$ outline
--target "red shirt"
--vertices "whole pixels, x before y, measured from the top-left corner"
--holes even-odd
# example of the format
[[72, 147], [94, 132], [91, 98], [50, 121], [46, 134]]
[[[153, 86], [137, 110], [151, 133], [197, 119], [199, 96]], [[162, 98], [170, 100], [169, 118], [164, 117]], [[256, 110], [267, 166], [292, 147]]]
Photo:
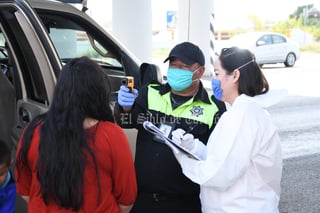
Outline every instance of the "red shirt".
[[[100, 121], [100, 122], [86, 131], [95, 131], [95, 141], [91, 141], [93, 137], [89, 137], [89, 144], [95, 155], [97, 161], [99, 178], [100, 178], [101, 202], [98, 199], [98, 182], [93, 161], [91, 157], [87, 157], [87, 165], [84, 172], [83, 195], [83, 204], [81, 208], [78, 212], [85, 213], [118, 213], [119, 209], [118, 204], [129, 205], [134, 203], [137, 193], [136, 179], [133, 160], [128, 140], [122, 129], [113, 123]], [[71, 210], [61, 209], [52, 201], [47, 207], [42, 199], [42, 195], [38, 193], [40, 189], [40, 184], [37, 178], [36, 171], [36, 167], [38, 156], [39, 139], [40, 135], [40, 127], [36, 127], [28, 153], [28, 163], [32, 170], [31, 177], [25, 167], [20, 171], [16, 171], [16, 179], [20, 175], [17, 183], [17, 192], [21, 195], [30, 196], [28, 207], [29, 213], [54, 212], [65, 213], [74, 212]], [[20, 150], [21, 144], [20, 142], [17, 150]]]

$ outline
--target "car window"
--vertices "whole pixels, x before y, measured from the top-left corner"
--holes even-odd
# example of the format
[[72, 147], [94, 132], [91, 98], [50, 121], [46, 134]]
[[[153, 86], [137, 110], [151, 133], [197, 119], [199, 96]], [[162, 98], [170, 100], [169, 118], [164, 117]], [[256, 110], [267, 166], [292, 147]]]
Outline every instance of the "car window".
[[121, 79], [128, 74], [125, 73], [129, 66], [125, 67], [126, 63], [125, 57], [121, 49], [110, 40], [104, 36], [103, 34], [92, 27], [91, 23], [87, 23], [85, 19], [80, 19], [79, 16], [74, 16], [67, 13], [59, 13], [49, 10], [38, 10], [37, 12], [45, 27], [49, 35], [63, 65], [72, 59], [77, 57], [86, 56], [97, 62], [104, 70], [105, 74], [109, 76], [111, 80], [112, 94], [113, 94], [112, 99], [116, 99], [117, 92], [121, 84]]
[[42, 14], [41, 13], [40, 17], [45, 24], [50, 37], [58, 53], [61, 60], [64, 63], [71, 59], [83, 56], [87, 56], [94, 60], [111, 67], [120, 68], [122, 67], [121, 63], [120, 63], [112, 52], [104, 47], [85, 29], [79, 24], [74, 21], [69, 19], [62, 16], [54, 16]]
[[5, 40], [4, 36], [2, 32], [0, 32], [0, 59], [6, 57], [7, 57], [7, 52], [5, 48]]
[[2, 73], [6, 75], [8, 69], [7, 68], [7, 49], [5, 47], [5, 40], [4, 36], [2, 32], [0, 32], [0, 68], [2, 72]]
[[285, 43], [286, 41], [286, 40], [283, 36], [277, 35], [272, 35], [272, 39], [274, 44], [276, 44]]
[[259, 41], [264, 41], [265, 45], [269, 45], [272, 44], [272, 40], [270, 35], [264, 35], [257, 40]]

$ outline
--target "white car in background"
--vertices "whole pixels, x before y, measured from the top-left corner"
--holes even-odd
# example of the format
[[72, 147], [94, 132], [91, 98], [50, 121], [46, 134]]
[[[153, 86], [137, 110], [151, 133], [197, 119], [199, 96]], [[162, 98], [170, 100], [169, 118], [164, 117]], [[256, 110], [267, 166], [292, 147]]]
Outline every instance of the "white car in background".
[[273, 32], [247, 32], [249, 33], [238, 34], [231, 38], [225, 43], [224, 47], [236, 46], [240, 48], [244, 48], [248, 49], [255, 55], [257, 63], [261, 66], [264, 64], [268, 64], [283, 63], [287, 67], [293, 67], [295, 63], [300, 57], [300, 49], [298, 43], [294, 41], [282, 34]]

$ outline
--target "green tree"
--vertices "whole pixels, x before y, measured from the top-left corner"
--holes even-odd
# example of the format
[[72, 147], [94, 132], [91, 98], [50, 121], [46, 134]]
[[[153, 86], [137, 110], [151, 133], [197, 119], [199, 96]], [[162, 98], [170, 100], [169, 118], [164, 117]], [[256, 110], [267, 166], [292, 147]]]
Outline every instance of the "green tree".
[[248, 20], [252, 22], [254, 30], [255, 31], [262, 31], [264, 30], [264, 26], [263, 24], [257, 15], [249, 15], [248, 18]]
[[298, 6], [298, 7], [293, 13], [289, 15], [289, 19], [295, 18], [298, 19], [302, 17], [303, 19], [304, 13], [305, 8], [307, 10], [309, 10], [314, 7], [313, 4], [308, 4], [310, 5]]
[[320, 41], [320, 18], [319, 16], [313, 17], [308, 17], [308, 13], [304, 14], [304, 10], [308, 11], [315, 6], [312, 4], [310, 4], [308, 5], [299, 6], [293, 13], [289, 15], [288, 20], [284, 21], [278, 23], [272, 27], [272, 31], [281, 32], [287, 35], [288, 35], [291, 30], [295, 28], [301, 29], [313, 35], [316, 41]]

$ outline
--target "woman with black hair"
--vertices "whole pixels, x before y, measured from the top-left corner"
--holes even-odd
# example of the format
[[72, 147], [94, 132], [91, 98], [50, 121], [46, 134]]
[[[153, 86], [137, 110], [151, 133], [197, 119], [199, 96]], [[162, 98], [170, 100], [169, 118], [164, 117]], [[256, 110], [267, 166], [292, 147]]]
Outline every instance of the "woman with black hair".
[[280, 196], [280, 184], [282, 172], [282, 160], [280, 143], [276, 128], [272, 123], [269, 113], [264, 109], [273, 101], [269, 91], [269, 85], [259, 66], [255, 61], [254, 55], [249, 50], [234, 47], [223, 49], [215, 65], [216, 79], [212, 80], [213, 90], [216, 97], [230, 104], [229, 109], [221, 117], [209, 138], [207, 146], [205, 146], [191, 135], [179, 130], [172, 133], [173, 139], [192, 151], [206, 156], [204, 160], [194, 160], [175, 150], [175, 155], [183, 169], [183, 173], [193, 181], [201, 185], [201, 191], [200, 196], [203, 213], [235, 212], [240, 213], [277, 213]]
[[110, 82], [99, 65], [87, 57], [81, 57], [70, 61], [64, 66], [59, 75], [54, 93], [52, 104], [48, 112], [35, 118], [26, 128], [20, 140], [17, 152], [16, 167], [17, 192], [28, 202], [28, 212], [76, 212], [91, 213], [95, 212], [108, 213], [128, 212], [136, 198], [137, 188], [133, 160], [128, 141], [122, 129], [115, 124], [110, 103], [111, 87]]

